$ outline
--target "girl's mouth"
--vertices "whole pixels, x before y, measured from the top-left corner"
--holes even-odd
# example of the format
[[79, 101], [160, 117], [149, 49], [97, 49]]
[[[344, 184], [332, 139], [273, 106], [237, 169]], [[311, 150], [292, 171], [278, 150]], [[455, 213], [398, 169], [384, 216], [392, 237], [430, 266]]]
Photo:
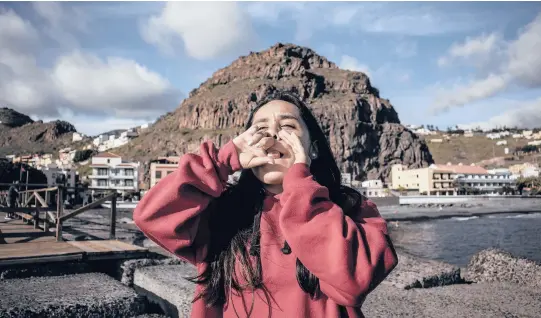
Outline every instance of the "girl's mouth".
[[277, 150], [272, 149], [267, 151], [267, 156], [274, 159], [279, 159], [284, 157], [284, 154], [280, 152]]

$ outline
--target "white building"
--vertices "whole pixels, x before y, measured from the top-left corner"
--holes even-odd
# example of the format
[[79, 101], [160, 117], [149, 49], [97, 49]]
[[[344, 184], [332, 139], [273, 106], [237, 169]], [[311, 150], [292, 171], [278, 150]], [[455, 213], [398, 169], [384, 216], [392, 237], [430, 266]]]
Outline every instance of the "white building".
[[538, 177], [540, 176], [540, 172], [539, 168], [531, 166], [529, 167], [525, 167], [521, 172], [521, 176], [525, 178], [534, 177]]
[[74, 131], [72, 138], [72, 142], [82, 141], [81, 140], [83, 139], [83, 135], [79, 133], [75, 132]]
[[128, 130], [123, 132], [118, 137], [114, 135], [100, 135], [99, 137], [95, 138], [93, 142], [100, 152], [104, 152], [108, 150], [120, 147], [127, 144], [132, 139], [139, 135], [132, 129]]
[[105, 152], [97, 155], [92, 158], [92, 163], [91, 188], [116, 189], [121, 193], [138, 191], [138, 173], [139, 163], [135, 163], [123, 162], [120, 156], [109, 152]]
[[352, 182], [352, 174], [350, 173], [341, 173], [341, 184], [348, 186], [351, 186]]
[[472, 171], [474, 173], [458, 173], [456, 176], [456, 180], [459, 186], [478, 189], [483, 194], [498, 194], [503, 187], [509, 187], [514, 188], [516, 181], [512, 176], [511, 172], [507, 169], [494, 169], [485, 173]]
[[501, 141], [497, 141], [496, 144], [496, 145], [500, 146], [498, 145], [507, 145], [507, 140], [499, 140]]
[[434, 131], [432, 131], [428, 129], [424, 128], [421, 128], [413, 130], [414, 133], [420, 135], [433, 135], [438, 134]]
[[[54, 164], [50, 164], [45, 166], [40, 169], [47, 178], [47, 183], [49, 187], [53, 187], [59, 184], [63, 184], [69, 187], [74, 187], [76, 184], [77, 178], [76, 180], [77, 173], [75, 169], [65, 169], [58, 166]], [[59, 182], [63, 175], [66, 181], [65, 183]]]
[[490, 134], [486, 134], [486, 137], [492, 140], [497, 139], [498, 139], [502, 138], [502, 134], [500, 133], [488, 133]]
[[386, 193], [383, 187], [383, 184], [381, 180], [366, 180], [368, 181], [363, 181], [361, 184], [361, 188], [359, 189], [361, 193], [362, 194], [368, 197], [385, 197]]

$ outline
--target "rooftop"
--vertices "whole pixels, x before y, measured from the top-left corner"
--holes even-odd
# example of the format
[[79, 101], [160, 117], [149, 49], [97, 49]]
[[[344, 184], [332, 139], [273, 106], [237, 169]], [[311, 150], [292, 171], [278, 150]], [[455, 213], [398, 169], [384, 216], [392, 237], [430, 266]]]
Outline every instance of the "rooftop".
[[114, 154], [110, 152], [103, 152], [98, 154], [92, 157], [96, 158], [121, 158], [121, 156]]

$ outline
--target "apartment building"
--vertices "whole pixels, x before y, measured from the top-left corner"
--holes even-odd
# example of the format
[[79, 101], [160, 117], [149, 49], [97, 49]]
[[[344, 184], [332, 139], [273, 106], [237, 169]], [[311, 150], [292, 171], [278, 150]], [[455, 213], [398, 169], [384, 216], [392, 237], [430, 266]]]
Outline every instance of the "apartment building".
[[360, 193], [368, 197], [383, 197], [387, 196], [381, 180], [366, 180], [361, 183], [361, 188], [359, 189]]
[[446, 168], [442, 168], [436, 165], [431, 165], [430, 167], [414, 169], [407, 169], [407, 167], [401, 164], [394, 164], [391, 169], [391, 189], [396, 190], [405, 190], [409, 193], [413, 194], [434, 195], [456, 195], [456, 189], [454, 185], [455, 173], [451, 170]]
[[455, 165], [449, 163], [446, 165], [435, 165], [441, 169], [446, 169], [452, 171], [456, 177], [456, 187], [478, 189], [480, 194], [498, 194], [503, 187], [515, 187], [515, 180], [510, 176], [512, 176], [511, 172], [502, 170], [493, 170], [491, 174], [485, 168], [474, 165], [465, 165], [461, 164]]
[[54, 164], [49, 164], [49, 165], [41, 167], [41, 171], [43, 172], [47, 179], [47, 183], [49, 187], [53, 187], [59, 184], [63, 184], [69, 187], [75, 186], [77, 182], [77, 174], [76, 170], [72, 169], [65, 169]]
[[180, 157], [171, 156], [167, 157], [158, 157], [158, 159], [150, 163], [150, 189], [156, 184], [163, 178], [177, 169], [179, 161], [180, 161]]
[[92, 175], [90, 175], [92, 188], [114, 189], [122, 193], [139, 191], [138, 177], [139, 163], [123, 162], [121, 156], [108, 152], [104, 152], [92, 157], [91, 165], [92, 171]]

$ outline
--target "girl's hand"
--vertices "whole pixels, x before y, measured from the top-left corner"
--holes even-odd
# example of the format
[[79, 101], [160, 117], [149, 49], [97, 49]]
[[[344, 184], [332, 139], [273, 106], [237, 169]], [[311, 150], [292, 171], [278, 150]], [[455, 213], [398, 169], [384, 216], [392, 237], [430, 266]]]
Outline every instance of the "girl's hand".
[[241, 166], [244, 169], [248, 169], [267, 164], [273, 164], [274, 160], [268, 157], [265, 150], [273, 145], [273, 139], [265, 136], [261, 133], [257, 132], [258, 128], [257, 126], [253, 126], [232, 140], [236, 148]]
[[283, 140], [284, 140], [289, 149], [292, 153], [294, 157], [294, 163], [303, 163], [309, 166], [311, 162], [308, 152], [308, 148], [306, 150], [298, 136], [294, 133], [290, 133], [283, 130], [278, 131], [278, 136]]

